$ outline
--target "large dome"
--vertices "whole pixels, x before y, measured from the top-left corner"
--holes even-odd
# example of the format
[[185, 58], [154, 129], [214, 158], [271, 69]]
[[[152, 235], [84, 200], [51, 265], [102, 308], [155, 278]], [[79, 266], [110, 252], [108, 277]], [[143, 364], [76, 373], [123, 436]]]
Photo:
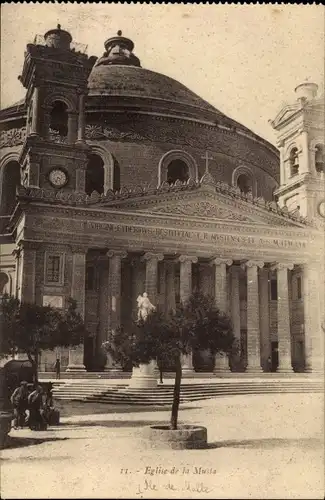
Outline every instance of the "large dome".
[[135, 66], [121, 65], [100, 65], [94, 67], [89, 78], [89, 96], [102, 96], [151, 99], [167, 101], [171, 103], [178, 103], [208, 111], [215, 113], [219, 113], [215, 108], [177, 81], [165, 75]]
[[119, 31], [117, 36], [112, 37], [105, 42], [105, 52], [97, 61], [89, 77], [89, 97], [86, 108], [93, 110], [99, 109], [116, 108], [118, 100], [118, 109], [125, 108], [132, 110], [139, 109], [157, 114], [162, 113], [168, 113], [178, 117], [186, 117], [192, 119], [208, 121], [214, 123], [219, 120], [230, 126], [241, 126], [229, 118], [179, 82], [163, 74], [142, 68], [140, 61], [133, 52], [134, 44], [130, 39], [121, 36], [123, 32]]

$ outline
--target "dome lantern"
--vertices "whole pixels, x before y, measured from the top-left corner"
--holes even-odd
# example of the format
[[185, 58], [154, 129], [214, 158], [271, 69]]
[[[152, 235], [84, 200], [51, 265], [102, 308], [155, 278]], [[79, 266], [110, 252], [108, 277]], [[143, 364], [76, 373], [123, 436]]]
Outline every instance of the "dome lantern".
[[102, 57], [98, 59], [96, 65], [129, 65], [134, 66], [141, 67], [140, 61], [133, 53], [134, 45], [133, 41], [128, 38], [122, 36], [122, 31], [118, 30], [117, 35], [106, 40], [104, 44], [105, 48], [105, 52]]
[[61, 25], [58, 23], [57, 28], [47, 31], [44, 36], [46, 46], [59, 49], [68, 50], [70, 49], [70, 45], [72, 41], [72, 37], [69, 32], [61, 29]]

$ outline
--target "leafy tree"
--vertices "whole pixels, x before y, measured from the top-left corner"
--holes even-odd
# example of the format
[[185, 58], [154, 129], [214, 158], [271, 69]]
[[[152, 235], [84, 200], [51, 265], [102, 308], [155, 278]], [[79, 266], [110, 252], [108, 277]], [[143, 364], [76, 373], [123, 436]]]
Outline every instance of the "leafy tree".
[[34, 373], [34, 379], [36, 383], [38, 379], [38, 360], [41, 351], [47, 349], [52, 350], [60, 345], [65, 347], [78, 345], [82, 342], [86, 332], [83, 320], [81, 316], [77, 311], [77, 303], [72, 299], [68, 300], [67, 308], [62, 310], [54, 308], [50, 306], [42, 306], [32, 303], [22, 302], [18, 299], [8, 295], [3, 295], [0, 300], [0, 307], [1, 323], [0, 352], [5, 355], [13, 355], [19, 352], [25, 353], [32, 365]]
[[220, 311], [215, 304], [214, 298], [195, 292], [186, 303], [179, 305], [174, 312], [166, 316], [159, 312], [155, 312], [149, 315], [146, 321], [140, 321], [133, 324], [133, 328], [127, 332], [123, 327], [111, 334], [104, 346], [114, 359], [123, 366], [130, 360], [133, 366], [137, 366], [141, 363], [147, 363], [158, 358], [163, 362], [167, 362], [175, 367], [175, 381], [170, 425], [172, 429], [177, 429], [182, 371], [182, 356], [190, 354], [194, 349], [208, 349], [213, 356], [218, 352], [229, 354], [233, 351], [235, 339], [233, 335], [231, 322], [228, 316]]

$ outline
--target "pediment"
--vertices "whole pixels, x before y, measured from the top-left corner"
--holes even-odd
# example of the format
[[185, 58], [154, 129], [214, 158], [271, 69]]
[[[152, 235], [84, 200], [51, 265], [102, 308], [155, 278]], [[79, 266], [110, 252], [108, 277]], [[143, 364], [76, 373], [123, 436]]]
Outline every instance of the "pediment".
[[186, 217], [195, 217], [210, 218], [222, 220], [237, 221], [247, 221], [245, 222], [253, 221], [253, 219], [230, 208], [224, 207], [217, 203], [207, 200], [183, 200], [177, 203], [172, 202], [154, 207], [147, 210], [153, 213], [157, 213], [173, 215], [178, 215]]
[[206, 192], [198, 193], [193, 192], [191, 193], [182, 193], [175, 199], [171, 198], [157, 201], [153, 203], [147, 202], [145, 207], [140, 205], [137, 207], [133, 206], [132, 210], [148, 213], [154, 215], [163, 215], [166, 217], [188, 219], [207, 222], [218, 221], [243, 224], [282, 226], [294, 225], [291, 221], [258, 206], [242, 201], [227, 197], [219, 193]]
[[278, 113], [274, 120], [272, 122], [272, 127], [276, 127], [281, 123], [289, 119], [296, 114], [296, 113], [300, 108], [295, 104], [293, 105], [287, 105], [282, 108]]

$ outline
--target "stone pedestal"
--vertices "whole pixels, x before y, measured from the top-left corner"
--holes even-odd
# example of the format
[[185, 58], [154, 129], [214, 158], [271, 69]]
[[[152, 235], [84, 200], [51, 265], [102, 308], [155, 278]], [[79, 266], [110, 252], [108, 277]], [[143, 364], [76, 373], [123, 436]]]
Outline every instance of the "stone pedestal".
[[157, 387], [156, 361], [152, 360], [149, 364], [140, 364], [139, 367], [133, 367], [132, 374], [128, 387], [131, 389], [149, 388], [153, 388]]
[[189, 374], [193, 374], [194, 372], [193, 364], [192, 359], [192, 353], [189, 354], [181, 356], [182, 374], [184, 375]]
[[70, 348], [69, 351], [69, 362], [66, 371], [69, 372], [73, 371], [84, 372], [86, 371], [84, 364], [84, 347], [85, 346], [81, 345], [74, 348]]
[[229, 356], [223, 353], [217, 353], [215, 357], [215, 363], [213, 371], [213, 373], [217, 375], [220, 374], [220, 375], [225, 374], [230, 372], [229, 363]]

